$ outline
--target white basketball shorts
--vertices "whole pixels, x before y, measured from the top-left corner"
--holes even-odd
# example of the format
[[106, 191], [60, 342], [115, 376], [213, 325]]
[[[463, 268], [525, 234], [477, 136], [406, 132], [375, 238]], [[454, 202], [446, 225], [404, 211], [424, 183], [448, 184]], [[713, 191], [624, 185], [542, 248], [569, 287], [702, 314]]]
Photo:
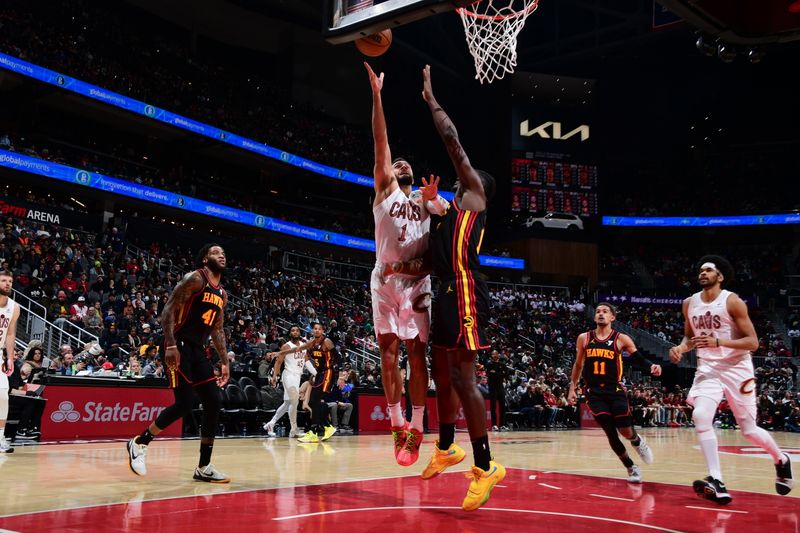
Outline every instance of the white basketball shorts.
[[401, 340], [411, 340], [418, 336], [422, 342], [426, 343], [429, 337], [430, 323], [431, 282], [429, 276], [417, 278], [400, 275], [389, 276], [384, 282], [380, 266], [373, 270], [371, 281], [371, 291], [374, 327], [377, 334], [393, 333]]
[[693, 384], [687, 396], [687, 403], [694, 406], [694, 399], [701, 396], [710, 398], [719, 403], [724, 396], [730, 405], [733, 412], [738, 418], [738, 414], [751, 411], [755, 412], [756, 400], [756, 382], [752, 360], [748, 355], [737, 362], [698, 360], [698, 365]]

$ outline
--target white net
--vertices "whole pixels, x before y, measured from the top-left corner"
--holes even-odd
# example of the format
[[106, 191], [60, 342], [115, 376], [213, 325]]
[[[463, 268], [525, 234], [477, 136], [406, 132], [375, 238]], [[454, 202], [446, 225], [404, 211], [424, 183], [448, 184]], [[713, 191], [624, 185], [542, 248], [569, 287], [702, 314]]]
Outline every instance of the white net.
[[482, 84], [485, 80], [488, 84], [497, 79], [502, 79], [506, 73], [513, 73], [517, 63], [517, 38], [528, 16], [537, 9], [539, 0], [481, 0], [465, 7], [457, 9], [465, 29], [467, 43], [475, 64], [477, 78]]

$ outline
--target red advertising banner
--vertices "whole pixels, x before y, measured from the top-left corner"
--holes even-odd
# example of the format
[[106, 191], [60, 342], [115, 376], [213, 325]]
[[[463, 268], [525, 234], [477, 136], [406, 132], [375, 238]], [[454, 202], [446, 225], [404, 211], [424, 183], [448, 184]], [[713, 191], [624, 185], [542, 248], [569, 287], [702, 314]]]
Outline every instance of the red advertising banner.
[[[43, 393], [47, 403], [42, 419], [42, 440], [109, 438], [128, 437], [141, 432], [145, 426], [154, 420], [162, 410], [174, 402], [174, 396], [171, 390], [166, 388], [122, 387], [77, 387], [48, 385]], [[164, 429], [162, 436], [182, 436], [181, 420]]]
[[579, 424], [581, 428], [600, 428], [599, 424], [595, 421], [594, 417], [588, 407], [587, 402], [580, 402], [580, 422]]
[[[385, 397], [381, 395], [373, 395], [359, 394], [358, 399], [358, 432], [390, 432], [390, 421]], [[437, 432], [439, 423], [435, 397], [427, 397], [426, 404], [428, 415], [428, 428]], [[460, 406], [456, 426], [460, 429], [466, 429], [466, 423], [463, 410]], [[489, 400], [485, 400], [486, 428], [491, 428], [491, 420]], [[405, 398], [400, 400], [402, 408], [405, 413]]]

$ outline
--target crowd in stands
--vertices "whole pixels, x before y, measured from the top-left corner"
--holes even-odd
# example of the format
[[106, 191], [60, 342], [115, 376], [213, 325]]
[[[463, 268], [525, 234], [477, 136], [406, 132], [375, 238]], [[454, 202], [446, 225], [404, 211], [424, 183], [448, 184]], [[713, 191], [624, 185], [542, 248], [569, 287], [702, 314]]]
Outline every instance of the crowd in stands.
[[0, 50], [9, 54], [174, 112], [338, 168], [369, 175], [372, 165], [371, 154], [361, 148], [372, 144], [369, 133], [330, 117], [324, 110], [293, 102], [290, 96], [290, 80], [285, 79], [280, 68], [253, 69], [253, 63], [271, 61], [275, 66], [285, 59], [231, 49], [219, 42], [207, 45], [202, 37], [194, 43], [190, 32], [130, 7], [125, 10], [89, 0], [66, 0], [40, 5], [22, 0], [7, 2], [0, 16]]
[[[200, 170], [181, 164], [157, 168], [150, 165], [143, 165], [133, 159], [141, 160], [141, 156], [132, 154], [123, 157], [110, 152], [97, 151], [99, 147], [79, 148], [74, 144], [57, 143], [47, 139], [37, 139], [5, 133], [0, 138], [0, 148], [53, 162], [107, 175], [112, 177], [233, 207], [298, 224], [368, 238], [374, 236], [373, 223], [368, 208], [358, 212], [349, 212], [327, 208], [315, 211], [312, 206], [299, 215], [296, 206], [292, 205], [294, 191], [276, 200], [268, 190], [246, 190], [233, 186], [241, 176], [222, 165], [212, 169], [206, 165]], [[126, 149], [133, 150], [129, 144]]]
[[[686, 247], [680, 247], [659, 242], [635, 245], [633, 251], [629, 248], [621, 253], [611, 248], [603, 248], [600, 262], [601, 284], [612, 290], [617, 289], [624, 293], [629, 286], [631, 278], [651, 278], [651, 286], [641, 287], [651, 292], [656, 291], [662, 295], [685, 297], [697, 290], [697, 260], [707, 252], [689, 252]], [[732, 263], [736, 272], [733, 290], [743, 295], [757, 294], [765, 299], [764, 304], [774, 306], [776, 302], [769, 303], [779, 296], [779, 288], [785, 286], [785, 275], [800, 266], [800, 259], [790, 247], [763, 244], [759, 245], [726, 245], [726, 258]], [[643, 275], [639, 274], [638, 269], [644, 269]]]
[[[15, 288], [47, 309], [48, 319], [69, 332], [75, 325], [97, 336], [97, 340], [79, 344], [68, 342], [56, 348], [30, 343], [24, 355], [27, 375], [49, 370], [64, 375], [86, 375], [163, 376], [164, 369], [159, 348], [161, 337], [160, 317], [169, 294], [181, 275], [193, 269], [191, 249], [152, 242], [146, 250], [130, 247], [124, 232], [112, 227], [97, 235], [6, 216], [0, 229], [0, 265], [15, 273]], [[232, 261], [225, 274], [225, 287], [230, 297], [226, 325], [227, 343], [233, 353], [233, 371], [256, 374], [265, 382], [272, 366], [264, 355], [283, 344], [288, 326], [297, 323], [308, 336], [315, 321], [322, 321], [342, 356], [342, 383], [352, 387], [381, 388], [376, 339], [371, 319], [369, 288], [366, 280], [343, 281], [320, 275], [275, 269], [265, 262]], [[578, 424], [576, 410], [566, 402], [566, 391], [578, 334], [592, 327], [585, 303], [569, 296], [565, 290], [521, 285], [491, 285], [492, 317], [489, 327], [490, 342], [509, 372], [505, 381], [507, 409], [518, 413], [523, 426], [549, 428], [570, 427]], [[752, 311], [763, 344], [757, 353], [759, 389], [783, 408], [787, 391], [792, 399], [797, 370], [788, 357], [790, 348]], [[641, 407], [641, 423], [666, 426], [690, 424], [690, 411], [685, 405], [685, 391], [665, 391], [649, 387], [631, 388], [632, 400]], [[621, 306], [620, 319], [676, 343], [682, 334], [682, 318], [675, 308]], [[482, 354], [477, 374], [481, 385], [487, 385], [488, 354]], [[774, 427], [783, 428], [791, 413], [778, 420], [772, 410], [772, 419], [782, 421]]]
[[[606, 214], [617, 216], [730, 216], [746, 214], [763, 214], [796, 212], [800, 207], [797, 196], [791, 193], [791, 181], [786, 177], [793, 174], [786, 169], [796, 169], [797, 162], [789, 150], [766, 149], [761, 152], [754, 150], [744, 150], [738, 145], [725, 150], [704, 153], [690, 161], [681, 162], [679, 170], [672, 166], [656, 162], [645, 168], [640, 160], [636, 161], [637, 168], [627, 170], [636, 173], [641, 183], [669, 183], [668, 187], [637, 188], [635, 196], [631, 194], [627, 187], [616, 187], [610, 193], [605, 205], [614, 206], [613, 211]], [[728, 194], [694, 194], [700, 182], [705, 191], [726, 191], [735, 183], [735, 200]], [[770, 184], [770, 194], [763, 194], [765, 182]]]

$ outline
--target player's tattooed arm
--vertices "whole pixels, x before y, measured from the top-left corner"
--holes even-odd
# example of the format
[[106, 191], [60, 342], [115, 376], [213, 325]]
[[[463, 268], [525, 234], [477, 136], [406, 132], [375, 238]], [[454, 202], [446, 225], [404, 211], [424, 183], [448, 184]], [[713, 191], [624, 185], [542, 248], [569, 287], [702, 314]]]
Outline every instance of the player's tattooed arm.
[[174, 333], [176, 311], [184, 306], [194, 294], [203, 289], [204, 283], [202, 276], [196, 271], [184, 275], [186, 276], [179, 282], [171, 294], [163, 310], [161, 319], [166, 345], [168, 348], [176, 345]]
[[423, 99], [428, 103], [435, 126], [445, 145], [456, 172], [462, 188], [467, 192], [471, 193], [468, 198], [465, 193], [463, 201], [463, 207], [468, 210], [483, 211], [486, 206], [486, 199], [481, 180], [477, 172], [473, 167], [467, 155], [460, 142], [456, 127], [445, 111], [441, 107], [433, 94], [430, 72], [430, 66], [426, 65], [423, 71]]
[[211, 332], [211, 340], [214, 347], [218, 354], [220, 361], [220, 375], [217, 379], [217, 385], [222, 388], [227, 384], [230, 378], [230, 361], [226, 343], [226, 338], [223, 326], [224, 322], [224, 309], [227, 302], [227, 294], [223, 292], [223, 302], [222, 307]]
[[223, 325], [224, 325], [224, 309], [227, 302], [227, 295], [223, 293], [223, 304], [219, 314], [216, 320], [210, 335], [212, 343], [220, 358], [221, 364], [228, 365], [229, 361], [227, 355], [226, 337]]

